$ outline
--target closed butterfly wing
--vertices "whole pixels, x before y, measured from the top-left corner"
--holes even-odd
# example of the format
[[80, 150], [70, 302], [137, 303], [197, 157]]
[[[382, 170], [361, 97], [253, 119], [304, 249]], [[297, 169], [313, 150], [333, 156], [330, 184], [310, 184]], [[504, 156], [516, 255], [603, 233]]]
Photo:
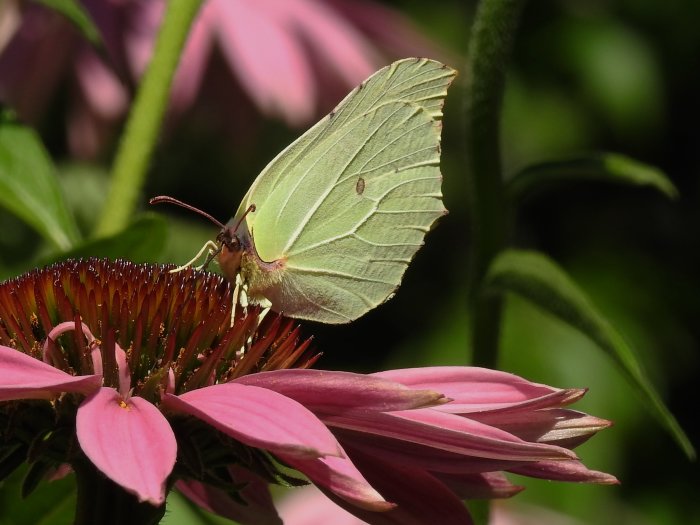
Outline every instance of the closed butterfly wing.
[[453, 70], [437, 62], [424, 59], [407, 59], [395, 63], [377, 72], [347, 96], [331, 113], [275, 158], [258, 177], [243, 201], [234, 221], [239, 219], [250, 205], [255, 205], [255, 212], [246, 215], [244, 225], [255, 249], [242, 255], [241, 274], [251, 298], [268, 298], [274, 309], [293, 317], [329, 323], [342, 323], [354, 320], [391, 297], [412, 258], [435, 220], [446, 212], [441, 199], [440, 148], [441, 110], [446, 91], [455, 74]]

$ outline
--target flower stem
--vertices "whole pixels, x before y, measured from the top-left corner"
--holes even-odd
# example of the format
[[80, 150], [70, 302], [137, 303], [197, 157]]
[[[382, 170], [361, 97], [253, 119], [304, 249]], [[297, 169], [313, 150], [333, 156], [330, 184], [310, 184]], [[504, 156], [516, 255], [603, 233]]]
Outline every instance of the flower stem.
[[170, 88], [189, 30], [201, 4], [201, 0], [171, 0], [166, 3], [165, 13], [151, 60], [145, 72], [129, 116], [115, 159], [111, 176], [111, 184], [103, 212], [95, 232], [96, 236], [105, 236], [118, 232], [126, 226], [134, 211], [144, 182], [150, 157], [155, 145], [160, 127], [169, 99]]
[[508, 233], [508, 214], [505, 201], [500, 146], [500, 117], [505, 81], [505, 69], [511, 52], [514, 34], [525, 0], [482, 0], [478, 7], [469, 45], [469, 54], [467, 106], [467, 130], [468, 180], [470, 200], [470, 216], [472, 240], [469, 308], [472, 325], [472, 363], [482, 366], [495, 367], [498, 357], [498, 349], [503, 300], [500, 295], [489, 294], [480, 286], [492, 260], [504, 246]]
[[137, 498], [106, 477], [89, 461], [84, 459], [73, 462], [72, 466], [75, 472], [77, 484], [77, 501], [74, 525], [122, 525], [126, 523], [133, 525], [155, 525], [161, 520], [165, 513], [165, 504], [158, 506], [139, 502]]

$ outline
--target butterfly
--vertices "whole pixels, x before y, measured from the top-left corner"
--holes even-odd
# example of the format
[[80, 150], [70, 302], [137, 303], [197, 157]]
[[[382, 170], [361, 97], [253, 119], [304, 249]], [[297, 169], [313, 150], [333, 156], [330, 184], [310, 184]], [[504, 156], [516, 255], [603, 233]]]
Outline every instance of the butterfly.
[[[236, 295], [244, 306], [248, 302], [262, 304], [289, 317], [328, 323], [345, 323], [355, 320], [393, 296], [409, 264], [434, 222], [447, 212], [442, 203], [440, 163], [441, 118], [444, 99], [456, 72], [446, 65], [427, 59], [411, 58], [397, 61], [373, 74], [353, 90], [331, 112], [280, 153], [259, 173], [230, 222], [224, 225], [204, 213], [222, 228], [215, 242], [210, 241], [188, 265], [209, 249], [210, 257], [216, 256], [222, 272], [236, 287]], [[151, 202], [181, 202], [168, 197], [155, 197]]]

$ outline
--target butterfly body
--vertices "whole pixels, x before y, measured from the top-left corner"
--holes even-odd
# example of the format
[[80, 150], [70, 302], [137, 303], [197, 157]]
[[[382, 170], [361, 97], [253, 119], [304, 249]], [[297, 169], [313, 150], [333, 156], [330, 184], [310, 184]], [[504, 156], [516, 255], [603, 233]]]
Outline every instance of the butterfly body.
[[285, 265], [283, 258], [272, 261], [263, 261], [257, 252], [252, 235], [248, 231], [246, 226], [241, 221], [239, 227], [233, 226], [240, 221], [231, 221], [220, 233], [216, 240], [221, 244], [221, 249], [217, 258], [220, 268], [229, 281], [236, 284], [238, 276], [245, 287], [246, 294], [261, 303], [264, 298], [266, 291], [280, 284], [283, 279]]

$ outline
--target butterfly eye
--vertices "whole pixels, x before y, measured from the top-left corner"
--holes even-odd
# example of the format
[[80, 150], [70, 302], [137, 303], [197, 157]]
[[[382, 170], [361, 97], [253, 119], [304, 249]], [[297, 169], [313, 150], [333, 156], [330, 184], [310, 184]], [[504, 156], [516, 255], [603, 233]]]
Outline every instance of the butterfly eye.
[[222, 248], [225, 247], [228, 251], [233, 252], [238, 252], [243, 249], [243, 245], [240, 238], [237, 233], [235, 229], [229, 226], [229, 227], [222, 229], [216, 237], [216, 241], [220, 244]]

